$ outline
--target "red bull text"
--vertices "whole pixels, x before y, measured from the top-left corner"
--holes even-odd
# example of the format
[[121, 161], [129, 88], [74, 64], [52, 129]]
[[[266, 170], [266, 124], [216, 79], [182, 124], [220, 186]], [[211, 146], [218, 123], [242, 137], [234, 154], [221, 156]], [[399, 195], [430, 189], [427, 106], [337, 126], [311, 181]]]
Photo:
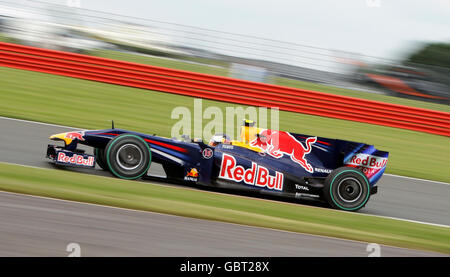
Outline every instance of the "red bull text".
[[305, 148], [302, 143], [296, 140], [294, 136], [293, 136], [287, 132], [271, 130], [263, 130], [256, 139], [251, 142], [250, 144], [261, 149], [271, 156], [278, 159], [284, 156], [284, 154], [290, 156], [291, 160], [296, 163], [303, 167], [307, 172], [313, 173], [314, 169], [308, 162], [305, 157], [306, 154], [310, 153], [312, 148], [311, 145], [317, 141], [317, 137], [310, 137], [305, 140], [306, 146]]
[[386, 167], [387, 162], [387, 158], [380, 157], [367, 154], [359, 153], [353, 155], [345, 164], [348, 166], [360, 168], [366, 176], [370, 178], [370, 177], [374, 175], [382, 169]]
[[233, 156], [227, 154], [223, 154], [219, 178], [230, 180], [237, 182], [242, 182], [242, 181], [246, 184], [258, 187], [271, 189], [272, 190], [283, 191], [284, 176], [281, 172], [275, 171], [275, 176], [271, 176], [268, 169], [253, 162], [251, 168], [246, 169], [245, 170], [243, 166], [237, 165], [236, 160]]
[[57, 162], [66, 163], [76, 165], [93, 167], [94, 165], [94, 157], [91, 156], [87, 158], [85, 158], [81, 155], [74, 154], [71, 157], [66, 155], [66, 153], [62, 152], [58, 152], [57, 157]]

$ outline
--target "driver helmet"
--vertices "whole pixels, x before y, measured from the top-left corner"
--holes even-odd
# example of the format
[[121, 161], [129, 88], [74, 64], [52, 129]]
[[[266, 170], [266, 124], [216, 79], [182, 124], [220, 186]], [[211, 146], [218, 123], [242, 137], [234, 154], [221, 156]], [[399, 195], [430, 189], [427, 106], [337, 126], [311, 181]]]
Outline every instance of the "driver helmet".
[[209, 146], [213, 146], [214, 147], [221, 143], [228, 144], [232, 143], [231, 142], [229, 136], [225, 134], [216, 134], [212, 136], [208, 144]]

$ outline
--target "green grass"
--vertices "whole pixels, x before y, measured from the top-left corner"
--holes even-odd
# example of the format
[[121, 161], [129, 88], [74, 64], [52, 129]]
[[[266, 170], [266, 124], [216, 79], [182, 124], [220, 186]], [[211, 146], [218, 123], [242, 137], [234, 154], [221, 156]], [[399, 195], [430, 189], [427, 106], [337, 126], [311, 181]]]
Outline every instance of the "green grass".
[[[171, 128], [180, 119], [171, 119], [171, 111], [178, 106], [185, 106], [193, 113], [194, 98], [177, 95], [83, 80], [34, 72], [5, 68], [0, 68], [0, 115], [5, 116], [90, 129], [110, 128], [112, 118], [117, 128], [126, 129], [170, 137]], [[288, 131], [311, 135], [363, 142], [374, 145], [379, 149], [390, 152], [387, 168], [387, 173], [402, 175], [446, 182], [450, 182], [449, 166], [450, 162], [450, 139], [447, 137], [388, 127], [280, 111], [280, 129]], [[204, 100], [203, 110], [211, 106], [216, 106], [225, 112], [225, 107], [239, 107], [229, 103]], [[211, 121], [203, 119], [203, 126]]]
[[59, 170], [40, 169], [0, 163], [0, 190], [92, 203], [199, 218], [306, 233], [416, 249], [435, 251], [445, 253], [450, 253], [450, 228], [441, 227], [345, 212], [322, 208], [279, 202], [258, 199], [189, 189], [182, 187], [170, 187], [135, 181], [130, 181]]
[[1, 33], [0, 34], [0, 42], [15, 43], [17, 42], [12, 38], [9, 37]]

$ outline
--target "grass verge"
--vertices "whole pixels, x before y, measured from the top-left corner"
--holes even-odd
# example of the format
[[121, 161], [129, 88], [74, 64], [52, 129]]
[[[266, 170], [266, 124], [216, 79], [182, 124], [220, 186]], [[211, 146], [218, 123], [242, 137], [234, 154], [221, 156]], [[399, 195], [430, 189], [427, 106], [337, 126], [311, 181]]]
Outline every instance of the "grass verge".
[[15, 165], [0, 163], [0, 190], [113, 206], [199, 218], [312, 234], [377, 243], [401, 247], [450, 253], [450, 228], [441, 227], [345, 212], [328, 209], [250, 198], [189, 189], [182, 187], [169, 187], [134, 181], [130, 181], [58, 170], [41, 169]]
[[[110, 122], [113, 118], [117, 128], [120, 128], [170, 137], [172, 126], [180, 119], [171, 119], [172, 110], [179, 106], [188, 107], [193, 118], [194, 103], [193, 98], [177, 95], [83, 80], [34, 72], [12, 69], [2, 67], [0, 71], [0, 115], [10, 117], [44, 122], [89, 129], [101, 129], [111, 127]], [[387, 169], [388, 173], [440, 181], [449, 182], [448, 166], [450, 162], [450, 139], [446, 137], [388, 127], [280, 111], [280, 129], [305, 134], [363, 142], [374, 145], [379, 149], [390, 152]], [[223, 113], [223, 121], [226, 117], [226, 107], [240, 107], [229, 103], [204, 100], [203, 109], [213, 106], [218, 107]], [[212, 120], [203, 119], [203, 127]], [[226, 130], [214, 130], [220, 134]]]

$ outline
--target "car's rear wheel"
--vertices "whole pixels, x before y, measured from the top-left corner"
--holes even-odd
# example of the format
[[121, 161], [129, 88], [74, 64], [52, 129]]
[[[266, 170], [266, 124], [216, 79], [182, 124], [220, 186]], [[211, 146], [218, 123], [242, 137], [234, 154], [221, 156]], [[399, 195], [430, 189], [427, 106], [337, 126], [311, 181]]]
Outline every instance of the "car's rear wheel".
[[109, 170], [105, 158], [105, 149], [101, 148], [95, 148], [94, 150], [94, 154], [96, 161], [97, 165], [104, 170]]
[[326, 179], [323, 193], [325, 199], [333, 208], [350, 211], [355, 211], [365, 206], [369, 199], [370, 195], [370, 188], [368, 179], [359, 169], [348, 167], [340, 167], [333, 171]]
[[106, 152], [105, 157], [106, 162], [111, 173], [120, 178], [125, 179], [138, 179], [148, 172], [151, 161], [151, 151], [148, 145], [141, 137], [131, 134], [124, 134], [115, 138], [108, 143], [105, 149]]

